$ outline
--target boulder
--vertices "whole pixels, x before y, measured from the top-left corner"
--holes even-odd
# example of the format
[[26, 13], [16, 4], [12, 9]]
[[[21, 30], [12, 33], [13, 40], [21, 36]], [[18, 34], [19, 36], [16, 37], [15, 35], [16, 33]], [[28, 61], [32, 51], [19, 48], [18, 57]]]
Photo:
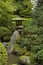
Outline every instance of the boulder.
[[15, 55], [19, 55], [19, 51], [17, 50], [14, 51], [13, 49], [12, 53]]
[[20, 64], [25, 65], [30, 65], [30, 58], [27, 56], [21, 56], [20, 59]]

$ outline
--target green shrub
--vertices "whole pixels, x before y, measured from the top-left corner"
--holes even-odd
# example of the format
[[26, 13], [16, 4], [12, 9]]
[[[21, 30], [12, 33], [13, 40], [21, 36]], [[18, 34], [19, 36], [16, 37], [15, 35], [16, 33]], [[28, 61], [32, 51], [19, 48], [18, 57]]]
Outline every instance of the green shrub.
[[5, 48], [0, 41], [0, 65], [7, 65], [8, 57], [7, 58], [7, 53]]
[[16, 51], [16, 49], [19, 53], [19, 55], [26, 55], [24, 54], [28, 52], [27, 51], [26, 47], [22, 48], [21, 48], [19, 44], [15, 44], [14, 47], [14, 51]]
[[40, 45], [36, 45], [31, 47], [31, 52], [36, 53], [41, 50]]
[[43, 49], [43, 43], [36, 43], [38, 42], [31, 44], [31, 52], [35, 53], [35, 54], [39, 52], [39, 51]]
[[10, 40], [10, 37], [12, 33], [10, 30], [5, 27], [0, 27], [0, 40], [2, 41], [6, 41]]
[[12, 22], [10, 18], [9, 20], [9, 16], [7, 19], [8, 14], [4, 13], [4, 16], [3, 14], [1, 19], [0, 17], [0, 25], [1, 27], [5, 27], [12, 31], [13, 32], [15, 28], [15, 23]]
[[[33, 20], [29, 22], [29, 21], [23, 23], [25, 23], [25, 27], [24, 27], [24, 37], [26, 37], [28, 39], [27, 48], [29, 50], [35, 53], [39, 51], [43, 48], [43, 27], [41, 26], [38, 27], [38, 25], [37, 24], [38, 22], [36, 23], [35, 20]], [[20, 42], [22, 46], [22, 43]], [[33, 23], [34, 22], [34, 23]], [[24, 43], [23, 44], [24, 44]]]
[[26, 45], [30, 43], [28, 43], [28, 38], [26, 38], [22, 37], [19, 42], [19, 44], [21, 47], [28, 46]]
[[35, 62], [40, 65], [43, 65], [43, 50], [42, 50], [38, 52], [35, 57]]

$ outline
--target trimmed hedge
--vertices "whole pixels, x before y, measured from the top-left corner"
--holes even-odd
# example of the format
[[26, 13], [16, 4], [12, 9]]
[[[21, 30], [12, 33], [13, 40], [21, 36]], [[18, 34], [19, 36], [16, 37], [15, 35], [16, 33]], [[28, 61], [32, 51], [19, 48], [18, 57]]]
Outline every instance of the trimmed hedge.
[[0, 65], [7, 65], [8, 57], [7, 58], [7, 53], [5, 48], [0, 41]]

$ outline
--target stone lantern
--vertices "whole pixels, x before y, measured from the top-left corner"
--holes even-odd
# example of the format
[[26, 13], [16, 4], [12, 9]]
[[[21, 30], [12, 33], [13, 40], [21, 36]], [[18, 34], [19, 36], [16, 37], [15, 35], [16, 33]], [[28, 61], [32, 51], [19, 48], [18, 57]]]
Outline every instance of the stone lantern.
[[15, 29], [19, 31], [20, 34], [23, 34], [23, 30], [24, 26], [23, 27], [22, 22], [26, 21], [27, 19], [27, 18], [15, 17], [17, 18], [13, 18], [12, 21], [15, 21], [15, 25], [16, 23]]

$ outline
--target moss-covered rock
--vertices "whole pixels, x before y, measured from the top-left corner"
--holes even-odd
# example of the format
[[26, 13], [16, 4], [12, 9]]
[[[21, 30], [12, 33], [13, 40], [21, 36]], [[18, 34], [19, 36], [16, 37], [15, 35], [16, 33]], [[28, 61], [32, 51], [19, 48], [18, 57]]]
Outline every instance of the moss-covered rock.
[[16, 64], [11, 64], [14, 65], [18, 65]]
[[29, 65], [30, 65], [30, 60], [29, 56], [21, 56], [20, 59], [20, 64]]
[[7, 53], [5, 48], [0, 41], [0, 65], [7, 65], [8, 57], [7, 58]]

